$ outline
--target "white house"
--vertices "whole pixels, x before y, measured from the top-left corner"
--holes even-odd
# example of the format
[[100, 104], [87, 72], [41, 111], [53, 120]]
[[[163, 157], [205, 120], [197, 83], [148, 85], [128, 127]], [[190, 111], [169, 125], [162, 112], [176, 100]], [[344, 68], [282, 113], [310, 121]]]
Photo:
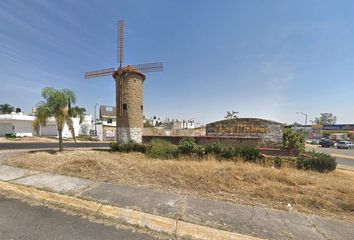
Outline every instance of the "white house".
[[[33, 123], [35, 119], [35, 115], [28, 115], [21, 112], [19, 113], [14, 113], [9, 114], [0, 114], [0, 136], [4, 136], [7, 134], [15, 134], [20, 137], [37, 135], [33, 128]], [[83, 123], [81, 125], [79, 122], [79, 118], [72, 118], [76, 137], [80, 134], [85, 134], [92, 129], [92, 115], [86, 115]], [[58, 136], [58, 134], [55, 120], [56, 119], [52, 118], [47, 121], [46, 127], [41, 127], [39, 136]], [[66, 123], [63, 130], [63, 137], [71, 137], [72, 135]]]

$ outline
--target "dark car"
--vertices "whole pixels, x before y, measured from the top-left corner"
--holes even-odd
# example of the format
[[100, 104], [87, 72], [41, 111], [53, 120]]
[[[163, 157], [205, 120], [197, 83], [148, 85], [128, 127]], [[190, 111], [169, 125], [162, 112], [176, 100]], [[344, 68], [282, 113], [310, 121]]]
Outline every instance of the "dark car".
[[319, 145], [323, 147], [330, 148], [328, 147], [333, 147], [334, 145], [334, 141], [333, 141], [329, 139], [322, 139], [319, 141]]

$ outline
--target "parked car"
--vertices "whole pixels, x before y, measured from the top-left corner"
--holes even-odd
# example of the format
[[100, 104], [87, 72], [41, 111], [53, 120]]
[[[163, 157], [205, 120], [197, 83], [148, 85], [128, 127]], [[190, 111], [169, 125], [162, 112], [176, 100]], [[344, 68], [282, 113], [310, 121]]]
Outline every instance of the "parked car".
[[354, 143], [353, 143], [349, 141], [339, 141], [337, 144], [337, 148], [340, 149], [349, 149], [354, 148]]
[[307, 139], [306, 142], [308, 144], [315, 144], [315, 145], [319, 144], [319, 139]]
[[332, 140], [328, 139], [322, 139], [319, 141], [319, 145], [321, 145], [323, 147], [332, 147], [334, 146], [334, 142]]

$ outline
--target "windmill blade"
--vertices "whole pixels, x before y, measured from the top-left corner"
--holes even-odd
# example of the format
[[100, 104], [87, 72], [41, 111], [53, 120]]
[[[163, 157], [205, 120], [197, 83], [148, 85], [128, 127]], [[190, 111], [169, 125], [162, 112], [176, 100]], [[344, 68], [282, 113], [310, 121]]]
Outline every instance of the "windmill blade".
[[132, 67], [133, 67], [144, 73], [151, 72], [159, 72], [163, 71], [164, 65], [163, 67], [163, 62], [155, 62], [157, 63], [140, 64], [136, 65], [132, 65]]
[[125, 41], [124, 30], [125, 29], [124, 20], [119, 20], [117, 26], [117, 62], [119, 63], [119, 67], [120, 65], [121, 67], [124, 60], [124, 45]]
[[104, 69], [95, 71], [86, 72], [85, 75], [85, 79], [92, 78], [107, 76], [112, 75], [115, 71], [115, 69], [113, 68], [106, 68], [108, 69]]

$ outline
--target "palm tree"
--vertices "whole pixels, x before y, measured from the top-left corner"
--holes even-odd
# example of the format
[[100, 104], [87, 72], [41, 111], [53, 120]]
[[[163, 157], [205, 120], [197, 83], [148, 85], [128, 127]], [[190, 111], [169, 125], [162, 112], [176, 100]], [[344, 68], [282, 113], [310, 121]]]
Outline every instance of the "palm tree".
[[86, 113], [86, 109], [82, 107], [75, 106], [75, 107], [70, 108], [70, 113], [71, 117], [78, 118], [80, 119], [80, 124], [84, 121], [85, 113]]
[[6, 104], [0, 104], [0, 113], [7, 114], [8, 114], [14, 111], [15, 109], [14, 107], [9, 104], [5, 103]]
[[40, 126], [45, 126], [47, 121], [50, 117], [54, 117], [56, 122], [59, 139], [59, 151], [63, 151], [63, 140], [62, 133], [65, 123], [67, 124], [72, 134], [75, 141], [76, 142], [75, 134], [73, 124], [71, 110], [71, 104], [76, 104], [76, 97], [73, 91], [67, 89], [59, 90], [49, 87], [45, 87], [47, 88], [42, 89], [42, 96], [44, 99], [44, 101], [39, 102], [36, 107], [36, 116], [35, 120], [33, 124], [34, 129], [39, 133]]

